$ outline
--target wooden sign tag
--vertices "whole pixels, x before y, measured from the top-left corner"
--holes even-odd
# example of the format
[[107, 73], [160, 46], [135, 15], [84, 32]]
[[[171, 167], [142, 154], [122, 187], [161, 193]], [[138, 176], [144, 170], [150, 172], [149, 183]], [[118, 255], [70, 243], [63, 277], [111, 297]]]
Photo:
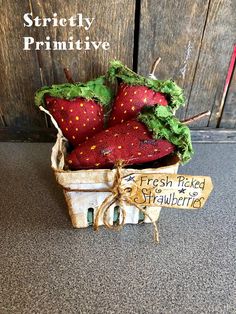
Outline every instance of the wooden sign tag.
[[213, 188], [213, 185], [210, 177], [204, 176], [196, 176], [180, 174], [163, 174], [165, 173], [155, 174], [150, 173], [142, 174], [138, 174], [134, 173], [127, 176], [123, 177], [121, 186], [122, 188], [129, 198], [134, 204], [148, 206], [158, 206], [180, 208], [197, 209], [203, 207]]

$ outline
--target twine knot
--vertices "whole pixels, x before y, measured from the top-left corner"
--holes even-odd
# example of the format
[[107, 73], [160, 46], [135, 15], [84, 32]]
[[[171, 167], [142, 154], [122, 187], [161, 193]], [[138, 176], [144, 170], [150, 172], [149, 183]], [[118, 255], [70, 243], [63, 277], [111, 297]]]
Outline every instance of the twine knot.
[[[154, 227], [154, 237], [155, 241], [159, 242], [159, 238], [157, 226], [156, 222], [152, 219], [145, 209], [134, 203], [132, 201], [122, 187], [121, 182], [122, 184], [122, 170], [124, 166], [124, 162], [120, 159], [116, 164], [116, 172], [112, 188], [110, 190], [111, 194], [105, 199], [99, 207], [96, 214], [94, 222], [94, 230], [98, 230], [99, 220], [102, 216], [103, 224], [109, 229], [118, 230], [122, 228], [125, 222], [126, 214], [125, 206], [125, 202], [129, 204], [129, 205], [133, 205], [146, 216], [149, 218]], [[108, 220], [109, 220], [108, 213], [110, 208], [116, 201], [119, 206], [119, 210], [122, 215], [122, 219], [121, 223], [118, 218], [118, 224], [110, 224]]]

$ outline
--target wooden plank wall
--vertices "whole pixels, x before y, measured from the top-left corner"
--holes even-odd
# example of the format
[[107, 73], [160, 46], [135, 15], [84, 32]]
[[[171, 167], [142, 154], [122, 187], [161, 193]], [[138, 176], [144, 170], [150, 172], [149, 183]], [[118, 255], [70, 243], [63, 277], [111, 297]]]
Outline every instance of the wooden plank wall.
[[[220, 127], [223, 128], [235, 128], [236, 130], [236, 74], [235, 65], [234, 67], [234, 71], [233, 76], [230, 83], [227, 95], [224, 106], [224, 110], [223, 110], [220, 122]], [[235, 48], [235, 54], [236, 52], [236, 46]]]
[[[172, 78], [185, 89], [186, 106], [178, 112], [179, 118], [183, 119], [205, 110], [212, 110], [210, 117], [196, 123], [193, 128], [207, 129], [212, 128], [236, 128], [236, 72], [234, 73], [225, 102], [221, 104], [224, 85], [235, 41], [236, 27], [236, 20], [233, 13], [236, 12], [236, 0], [192, 0], [186, 1], [164, 0], [160, 1], [152, 0], [66, 0], [38, 0], [6, 1], [0, 0], [1, 12], [0, 35], [1, 33], [0, 62], [1, 69], [0, 81], [0, 140], [51, 140], [51, 136], [55, 133], [46, 117], [33, 106], [34, 91], [46, 84], [59, 83], [65, 81], [62, 67], [69, 67], [75, 79], [83, 81], [90, 79], [105, 72], [109, 61], [114, 58], [119, 59], [142, 74], [148, 74], [152, 63], [158, 55], [162, 58], [156, 73], [157, 77], [161, 79]], [[37, 41], [44, 40], [46, 36], [50, 36], [55, 40], [64, 40], [70, 36], [77, 38], [84, 38], [87, 34], [91, 40], [103, 40], [111, 43], [111, 49], [107, 51], [100, 50], [87, 52], [83, 51], [23, 51], [23, 36], [33, 36]], [[82, 29], [65, 27], [29, 28], [23, 28], [23, 14], [27, 12], [32, 12], [34, 16], [50, 17], [55, 11], [62, 17], [68, 17], [80, 12], [89, 17], [94, 17], [96, 26], [91, 27], [88, 34]]]
[[[155, 0], [145, 0], [141, 2], [141, 16], [139, 50], [139, 72], [147, 74], [150, 67], [150, 60], [154, 60], [157, 53], [162, 59], [156, 74], [160, 79], [172, 78], [178, 82], [180, 86], [184, 87], [187, 101], [185, 108], [176, 114], [181, 118], [185, 118], [206, 110], [211, 110], [212, 114], [209, 118], [199, 121], [191, 126], [200, 127], [216, 127], [223, 113], [219, 111], [225, 81], [234, 45], [236, 42], [236, 22], [233, 12], [236, 12], [236, 1], [232, 0], [209, 0], [187, 1], [163, 0], [159, 6]], [[227, 106], [227, 108], [233, 110], [232, 106]]]

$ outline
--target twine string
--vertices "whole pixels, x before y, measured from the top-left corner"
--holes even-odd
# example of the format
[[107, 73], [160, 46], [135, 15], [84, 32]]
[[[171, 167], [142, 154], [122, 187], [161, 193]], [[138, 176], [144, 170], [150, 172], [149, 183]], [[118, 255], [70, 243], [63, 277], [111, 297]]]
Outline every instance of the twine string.
[[[116, 172], [113, 185], [109, 192], [113, 193], [107, 197], [102, 203], [97, 210], [94, 222], [94, 230], [98, 230], [99, 220], [102, 216], [103, 224], [109, 229], [118, 230], [122, 228], [125, 223], [126, 215], [125, 202], [136, 207], [142, 213], [149, 218], [154, 227], [154, 240], [159, 243], [159, 235], [157, 226], [156, 222], [152, 219], [145, 209], [138, 205], [132, 202], [131, 198], [127, 196], [126, 192], [122, 188], [121, 184], [122, 180], [122, 169], [124, 165], [123, 161], [118, 161], [116, 164]], [[122, 215], [122, 220], [117, 222], [119, 223], [115, 225], [109, 224], [109, 218], [108, 213], [110, 208], [116, 201], [119, 205], [119, 209]]]

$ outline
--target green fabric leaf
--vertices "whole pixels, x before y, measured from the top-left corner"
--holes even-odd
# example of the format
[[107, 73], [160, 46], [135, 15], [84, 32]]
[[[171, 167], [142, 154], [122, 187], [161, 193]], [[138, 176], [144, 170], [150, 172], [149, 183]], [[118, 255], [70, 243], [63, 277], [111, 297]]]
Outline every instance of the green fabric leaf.
[[191, 140], [190, 130], [187, 126], [183, 124], [175, 117], [170, 109], [165, 106], [158, 105], [154, 106], [147, 106], [143, 108], [142, 112], [139, 116], [138, 119], [145, 124], [150, 131], [153, 132], [153, 136], [155, 139], [164, 138], [176, 146], [178, 154], [182, 163], [186, 163], [190, 160], [193, 154], [193, 150]]
[[185, 98], [183, 94], [183, 90], [172, 80], [156, 80], [139, 75], [117, 60], [110, 61], [110, 66], [108, 70], [108, 78], [113, 82], [118, 78], [127, 84], [134, 85], [144, 85], [152, 89], [156, 92], [160, 92], [165, 94], [169, 96], [170, 100], [168, 105], [174, 110], [178, 109], [181, 106], [185, 106]]
[[92, 99], [105, 106], [109, 105], [111, 101], [112, 97], [112, 92], [108, 87], [104, 85], [105, 79], [106, 78], [103, 76], [91, 81], [89, 81], [86, 83], [73, 83], [75, 84], [69, 83], [61, 84], [49, 86], [45, 86], [38, 90], [35, 95], [35, 103], [37, 106], [44, 105], [44, 98], [45, 94], [55, 97], [69, 100], [78, 97], [82, 97], [86, 99]]

